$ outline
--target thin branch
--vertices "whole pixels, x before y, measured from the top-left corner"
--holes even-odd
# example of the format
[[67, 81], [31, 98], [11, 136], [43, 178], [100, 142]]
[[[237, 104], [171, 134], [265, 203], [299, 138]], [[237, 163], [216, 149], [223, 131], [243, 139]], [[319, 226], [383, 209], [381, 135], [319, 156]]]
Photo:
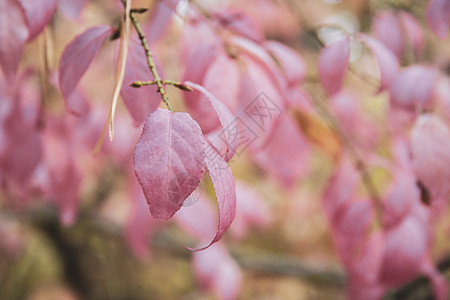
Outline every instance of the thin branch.
[[[163, 79], [162, 84], [167, 85], [171, 85], [176, 87], [182, 90], [187, 91], [192, 91], [194, 90], [190, 87], [184, 84], [177, 82], [169, 80], [164, 80]], [[136, 88], [143, 87], [141, 86], [156, 85], [157, 83], [158, 82], [154, 80], [152, 81], [136, 81], [131, 83], [130, 86]]]
[[[163, 81], [159, 75], [159, 74], [154, 61], [152, 52], [150, 50], [147, 40], [143, 31], [135, 15], [135, 11], [131, 10], [130, 13], [130, 18], [133, 25], [137, 33], [145, 52], [147, 59], [147, 63], [150, 70], [154, 78], [155, 84], [156, 84], [158, 93], [160, 93], [162, 99], [170, 111], [173, 112], [173, 110], [169, 102], [164, 86]], [[126, 0], [121, 0], [124, 5], [126, 4]]]

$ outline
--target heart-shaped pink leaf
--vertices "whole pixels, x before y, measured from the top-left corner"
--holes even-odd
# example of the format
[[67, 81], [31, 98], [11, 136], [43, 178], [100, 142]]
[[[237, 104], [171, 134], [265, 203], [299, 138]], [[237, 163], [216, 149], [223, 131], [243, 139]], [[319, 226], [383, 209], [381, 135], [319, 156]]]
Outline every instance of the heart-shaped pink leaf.
[[11, 83], [15, 78], [25, 43], [28, 37], [28, 30], [24, 14], [21, 5], [15, 0], [0, 0], [0, 65], [7, 81]]
[[57, 4], [57, 0], [19, 0], [20, 4], [21, 4], [25, 11], [26, 23], [27, 21], [29, 31], [28, 40], [31, 40], [39, 34], [50, 21], [56, 9]]
[[134, 154], [134, 166], [136, 175], [143, 189], [145, 197], [150, 207], [150, 211], [153, 217], [166, 220], [173, 216], [180, 208], [187, 197], [196, 189], [204, 172], [205, 162], [204, 142], [200, 127], [187, 113], [173, 113], [164, 109], [158, 109], [149, 116], [145, 123], [142, 135], [136, 147]]
[[59, 66], [59, 82], [60, 88], [67, 105], [68, 105], [68, 99], [74, 91], [78, 83], [99, 51], [105, 39], [113, 32], [113, 28], [109, 26], [98, 26], [96, 27], [92, 27], [76, 37], [71, 43], [67, 45], [62, 54]]
[[350, 49], [350, 43], [348, 38], [346, 38], [335, 42], [329, 45], [321, 51], [319, 58], [319, 73], [321, 81], [324, 87], [328, 94], [332, 95], [339, 91], [342, 87], [344, 76], [348, 68], [349, 63]]
[[199, 251], [204, 250], [220, 240], [224, 234], [231, 225], [235, 217], [236, 211], [236, 197], [234, 177], [228, 165], [214, 146], [211, 145], [208, 140], [205, 140], [205, 150], [206, 154], [205, 157], [206, 165], [209, 171], [218, 204], [219, 214], [219, 222], [217, 231], [215, 236], [208, 246], [197, 249], [188, 249], [192, 251]]

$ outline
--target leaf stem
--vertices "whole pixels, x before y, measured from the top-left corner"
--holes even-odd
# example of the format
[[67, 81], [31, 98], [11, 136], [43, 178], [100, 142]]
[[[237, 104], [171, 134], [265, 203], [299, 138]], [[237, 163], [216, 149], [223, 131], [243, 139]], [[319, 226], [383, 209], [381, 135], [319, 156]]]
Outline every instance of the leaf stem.
[[[157, 87], [157, 90], [160, 94], [163, 101], [171, 112], [174, 112], [169, 102], [164, 86], [164, 82], [159, 75], [154, 61], [152, 52], [150, 50], [147, 40], [143, 31], [135, 15], [134, 16], [135, 11], [131, 10], [130, 13], [130, 18], [133, 25], [138, 35], [138, 37], [141, 42], [141, 44], [144, 49], [147, 59], [147, 64], [154, 78], [154, 81]], [[126, 1], [122, 0], [122, 2], [125, 6]]]

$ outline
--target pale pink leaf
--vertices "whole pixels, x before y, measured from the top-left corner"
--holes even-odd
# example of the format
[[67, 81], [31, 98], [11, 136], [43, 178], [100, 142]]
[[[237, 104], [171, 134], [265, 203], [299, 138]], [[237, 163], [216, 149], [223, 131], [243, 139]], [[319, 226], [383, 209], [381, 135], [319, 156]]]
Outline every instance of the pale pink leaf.
[[56, 9], [57, 4], [57, 0], [19, 0], [19, 1], [24, 9], [29, 32], [28, 40], [31, 40], [39, 34], [45, 27], [50, 21]]
[[58, 9], [66, 16], [72, 19], [78, 19], [81, 12], [87, 0], [59, 0], [58, 3]]
[[[217, 219], [217, 215], [211, 202], [205, 191], [199, 191], [201, 184], [186, 200], [183, 206], [180, 210], [174, 217], [174, 218], [183, 230], [195, 237], [198, 238], [201, 243], [207, 243], [213, 238], [217, 230], [218, 223]], [[188, 206], [187, 204], [190, 199], [191, 201]]]
[[370, 49], [373, 53], [377, 62], [380, 72], [381, 77], [380, 82], [380, 86], [379, 91], [381, 91], [388, 88], [394, 80], [397, 75], [399, 70], [399, 66], [398, 61], [393, 52], [378, 40], [374, 38], [364, 34], [360, 34], [359, 37], [363, 42], [365, 42]]
[[203, 174], [205, 165], [204, 142], [200, 127], [187, 113], [175, 113], [162, 109], [158, 109], [149, 116], [145, 123], [142, 135], [136, 147], [134, 154], [134, 166], [136, 175], [143, 189], [145, 197], [150, 207], [151, 214], [158, 219], [169, 219], [179, 210], [185, 200], [197, 187]]
[[150, 45], [159, 40], [168, 28], [170, 24], [172, 19], [173, 11], [175, 10], [179, 0], [160, 0], [162, 1], [157, 1], [152, 9], [152, 14], [148, 23], [144, 28], [147, 39]]
[[291, 188], [299, 177], [305, 174], [308, 168], [308, 161], [310, 148], [305, 138], [291, 118], [287, 114], [278, 120], [275, 124], [271, 136], [268, 140], [267, 144], [259, 151], [254, 153], [253, 157], [260, 167], [261, 167], [276, 178], [287, 188]]
[[269, 208], [256, 189], [249, 185], [242, 182], [236, 182], [236, 197], [237, 203], [235, 220], [230, 228], [230, 233], [234, 239], [241, 239], [248, 234], [251, 228], [264, 228], [270, 223], [271, 219]]
[[[238, 104], [238, 94], [240, 86], [239, 81], [240, 74], [238, 66], [234, 60], [229, 57], [226, 53], [220, 52], [209, 65], [202, 79], [202, 85], [207, 90], [218, 100], [227, 106], [230, 111], [236, 111]], [[210, 101], [205, 96], [198, 93], [185, 93], [188, 104], [190, 114], [200, 125], [204, 134], [208, 134], [219, 127], [221, 123], [217, 114], [211, 113], [212, 109]]]
[[62, 54], [59, 64], [59, 85], [64, 98], [67, 101], [75, 89], [78, 83], [99, 51], [105, 39], [113, 32], [113, 28], [109, 26], [97, 26], [89, 29], [79, 35], [67, 45]]
[[430, 0], [427, 10], [426, 14], [428, 22], [430, 26], [433, 31], [438, 37], [443, 39], [447, 37], [449, 29], [450, 23], [450, 1], [446, 0]]
[[236, 196], [234, 178], [231, 170], [228, 165], [216, 149], [206, 141], [205, 143], [206, 147], [205, 151], [207, 154], [205, 157], [206, 165], [208, 169], [215, 192], [219, 213], [219, 222], [216, 234], [212, 241], [207, 246], [197, 249], [188, 249], [192, 251], [200, 251], [208, 248], [215, 243], [219, 241], [227, 230], [231, 225], [235, 217], [236, 211]]
[[388, 286], [397, 286], [405, 283], [417, 276], [421, 269], [421, 265], [425, 258], [428, 242], [428, 236], [427, 231], [423, 224], [412, 217], [407, 217], [400, 224], [391, 229], [386, 232], [385, 241], [385, 246], [382, 264], [380, 272], [380, 280]]
[[193, 253], [193, 264], [194, 272], [199, 282], [203, 288], [213, 291], [221, 300], [229, 300], [236, 299], [242, 283], [242, 273], [237, 263], [232, 258], [226, 250], [223, 245], [219, 243], [202, 252]]
[[[234, 118], [230, 111], [223, 103], [218, 100], [207, 90], [202, 86], [188, 81], [184, 83], [202, 94], [211, 104], [219, 119], [223, 129], [225, 129], [232, 125]], [[223, 154], [226, 161], [229, 161], [233, 156], [236, 150], [239, 145], [239, 137], [237, 136], [232, 137], [227, 135], [225, 131], [224, 138], [227, 143], [227, 148], [226, 153]]]
[[[124, 78], [121, 90], [121, 96], [128, 110], [135, 121], [136, 124], [140, 124], [153, 112], [157, 109], [161, 101], [161, 97], [157, 91], [156, 85], [144, 86], [137, 88], [131, 87], [130, 84], [135, 81], [149, 81], [153, 80], [153, 76], [148, 67], [146, 61], [147, 59], [144, 51], [137, 37], [130, 38], [127, 59], [125, 70]], [[161, 70], [158, 71], [161, 75]]]
[[393, 104], [401, 107], [413, 109], [418, 108], [426, 108], [430, 103], [435, 82], [438, 75], [438, 71], [428, 67], [416, 65], [411, 67], [406, 68], [401, 71], [393, 82], [390, 87], [390, 93], [391, 101]]
[[132, 203], [131, 211], [125, 228], [125, 237], [128, 245], [136, 256], [141, 259], [146, 259], [150, 256], [149, 245], [149, 240], [152, 234], [158, 225], [158, 221], [151, 216], [148, 212], [148, 206], [141, 188], [135, 178], [132, 178], [132, 189], [131, 193]]
[[450, 149], [450, 131], [447, 125], [439, 118], [431, 114], [423, 114], [417, 120], [411, 133], [411, 140], [410, 149], [412, 157], [412, 164], [418, 180], [427, 188], [431, 196], [432, 205], [434, 201], [442, 201], [447, 202], [450, 194], [450, 187], [448, 183], [450, 180], [450, 171], [448, 167], [450, 163], [450, 152], [447, 150]]
[[263, 44], [276, 59], [279, 64], [282, 71], [286, 77], [290, 86], [300, 84], [303, 80], [306, 74], [306, 64], [302, 57], [298, 53], [292, 49], [279, 42], [275, 41], [268, 41]]
[[375, 17], [374, 24], [375, 37], [379, 40], [396, 55], [397, 58], [401, 58], [403, 54], [403, 36], [398, 17], [394, 12], [390, 11], [383, 11]]
[[415, 55], [419, 55], [422, 51], [424, 46], [424, 37], [422, 28], [418, 21], [410, 14], [406, 12], [402, 11], [399, 14], [400, 21], [405, 35], [408, 41], [411, 45]]
[[15, 0], [0, 0], [0, 65], [7, 81], [10, 83], [14, 81], [22, 55], [25, 43], [28, 37], [28, 30], [24, 13], [20, 4]]
[[344, 76], [348, 68], [349, 63], [350, 49], [350, 43], [348, 38], [345, 38], [329, 45], [321, 51], [319, 58], [318, 65], [320, 78], [323, 85], [328, 94], [332, 95], [339, 91], [342, 87]]
[[251, 16], [241, 11], [232, 11], [228, 10], [226, 11], [222, 11], [214, 14], [214, 17], [218, 20], [219, 24], [225, 27], [233, 32], [246, 38], [252, 40], [256, 42], [260, 42], [264, 39], [264, 35], [261, 29], [255, 21], [251, 17]]

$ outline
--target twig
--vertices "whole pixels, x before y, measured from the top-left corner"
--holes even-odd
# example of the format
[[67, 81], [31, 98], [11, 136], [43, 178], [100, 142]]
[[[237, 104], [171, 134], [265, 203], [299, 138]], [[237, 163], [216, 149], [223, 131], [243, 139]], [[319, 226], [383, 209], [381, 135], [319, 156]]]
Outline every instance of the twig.
[[[154, 78], [155, 84], [156, 84], [158, 93], [160, 93], [162, 99], [170, 111], [173, 112], [173, 110], [170, 104], [164, 88], [163, 81], [159, 75], [159, 74], [154, 61], [152, 52], [150, 50], [147, 40], [143, 31], [137, 19], [133, 10], [130, 10], [130, 18], [133, 25], [138, 35], [139, 40], [140, 40], [145, 52], [147, 59], [147, 63], [150, 70]], [[121, 0], [124, 5], [126, 4], [126, 0]]]

